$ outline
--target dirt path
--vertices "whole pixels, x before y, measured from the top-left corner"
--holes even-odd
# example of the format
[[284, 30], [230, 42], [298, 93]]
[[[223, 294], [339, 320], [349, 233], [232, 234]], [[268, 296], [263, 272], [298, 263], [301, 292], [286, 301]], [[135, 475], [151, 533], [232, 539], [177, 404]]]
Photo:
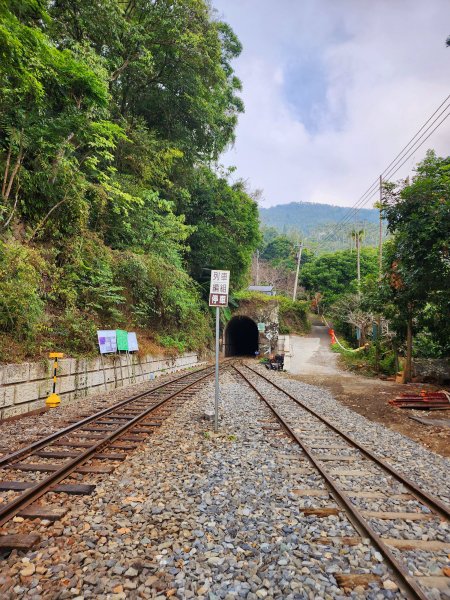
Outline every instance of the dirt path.
[[329, 350], [329, 337], [326, 326], [313, 325], [309, 337], [291, 336], [290, 341], [291, 348], [290, 371], [293, 378], [327, 389], [343, 404], [369, 419], [401, 433], [420, 443], [427, 448], [446, 457], [450, 457], [450, 427], [442, 427], [422, 424], [409, 418], [413, 416], [428, 417], [435, 419], [446, 419], [450, 421], [450, 411], [417, 411], [395, 408], [388, 404], [388, 400], [404, 392], [419, 391], [423, 389], [438, 389], [434, 386], [423, 384], [415, 384], [401, 385], [394, 382], [359, 376], [341, 369], [338, 364], [339, 356]]

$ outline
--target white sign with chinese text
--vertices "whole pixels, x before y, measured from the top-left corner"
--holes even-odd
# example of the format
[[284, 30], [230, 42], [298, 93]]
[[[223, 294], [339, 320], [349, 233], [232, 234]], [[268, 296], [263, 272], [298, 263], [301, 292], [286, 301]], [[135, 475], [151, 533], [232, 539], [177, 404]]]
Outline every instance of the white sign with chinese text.
[[128, 338], [128, 351], [131, 352], [137, 352], [139, 349], [138, 345], [137, 336], [135, 332], [128, 332], [127, 336]]
[[210, 292], [209, 299], [209, 306], [224, 307], [228, 307], [228, 297], [230, 277], [230, 271], [218, 270], [212, 270], [211, 273]]
[[117, 345], [116, 330], [101, 330], [97, 331], [99, 348], [101, 354], [114, 353], [117, 351]]

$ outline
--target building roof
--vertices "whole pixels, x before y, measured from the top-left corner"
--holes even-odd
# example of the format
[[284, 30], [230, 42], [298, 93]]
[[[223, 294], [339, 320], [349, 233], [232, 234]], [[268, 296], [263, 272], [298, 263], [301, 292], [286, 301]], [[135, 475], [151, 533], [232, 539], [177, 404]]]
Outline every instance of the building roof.
[[273, 285], [252, 285], [248, 287], [248, 290], [253, 291], [266, 292], [264, 293], [271, 292], [272, 292], [274, 287]]

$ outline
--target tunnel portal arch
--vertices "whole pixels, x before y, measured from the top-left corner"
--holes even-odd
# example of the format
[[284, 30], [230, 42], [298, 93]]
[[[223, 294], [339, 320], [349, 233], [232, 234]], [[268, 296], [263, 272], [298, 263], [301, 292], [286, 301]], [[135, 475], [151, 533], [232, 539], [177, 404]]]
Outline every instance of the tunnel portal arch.
[[225, 356], [254, 356], [255, 352], [259, 350], [259, 335], [257, 325], [253, 319], [245, 316], [234, 316], [229, 322], [225, 331]]

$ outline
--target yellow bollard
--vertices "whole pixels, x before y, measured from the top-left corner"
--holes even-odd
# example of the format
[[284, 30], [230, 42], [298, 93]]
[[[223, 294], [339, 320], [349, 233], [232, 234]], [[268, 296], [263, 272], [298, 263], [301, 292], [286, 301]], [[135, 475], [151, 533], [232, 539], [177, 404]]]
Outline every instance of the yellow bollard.
[[58, 367], [58, 358], [63, 358], [65, 354], [56, 352], [51, 352], [53, 353], [49, 353], [49, 358], [53, 358], [54, 362], [53, 367], [54, 367], [53, 374], [53, 385], [52, 394], [47, 398], [46, 403], [47, 407], [54, 408], [58, 406], [62, 402], [58, 394], [56, 394], [57, 369]]

